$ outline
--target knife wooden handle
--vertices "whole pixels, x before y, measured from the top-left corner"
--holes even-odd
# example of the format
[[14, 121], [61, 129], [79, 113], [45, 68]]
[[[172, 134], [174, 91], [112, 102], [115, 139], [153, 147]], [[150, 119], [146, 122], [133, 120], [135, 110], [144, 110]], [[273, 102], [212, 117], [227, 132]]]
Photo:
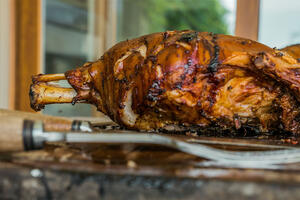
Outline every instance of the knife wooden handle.
[[10, 110], [4, 109], [0, 109], [0, 118], [10, 117], [19, 118], [24, 120], [25, 119], [36, 121], [37, 120], [42, 120], [43, 122], [44, 127], [44, 131], [48, 131], [50, 132], [52, 131], [57, 132], [78, 131], [80, 131], [80, 126], [82, 122], [81, 120], [74, 120], [62, 117], [57, 117], [45, 115], [37, 113], [24, 112], [20, 111]]
[[0, 152], [10, 152], [23, 151], [25, 147], [24, 148], [23, 134], [24, 120], [20, 118], [5, 117], [1, 117], [0, 120]]

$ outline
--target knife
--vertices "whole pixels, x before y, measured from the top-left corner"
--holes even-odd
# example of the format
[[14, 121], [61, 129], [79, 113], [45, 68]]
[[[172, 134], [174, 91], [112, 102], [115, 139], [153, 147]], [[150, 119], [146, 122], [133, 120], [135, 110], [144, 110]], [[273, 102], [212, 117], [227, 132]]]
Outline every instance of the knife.
[[39, 149], [43, 148], [45, 142], [57, 142], [80, 143], [109, 143], [126, 144], [130, 143], [139, 144], [153, 144], [165, 146], [176, 149], [183, 152], [210, 160], [216, 161], [224, 164], [229, 163], [238, 165], [241, 164], [244, 166], [248, 164], [252, 166], [282, 164], [300, 162], [300, 150], [296, 148], [292, 149], [273, 150], [265, 151], [240, 151], [242, 152], [224, 150], [218, 149], [201, 144], [194, 144], [183, 141], [170, 136], [164, 136], [152, 133], [114, 133], [96, 132], [92, 133], [74, 132], [44, 132], [43, 127], [43, 123], [39, 121], [24, 120], [22, 123], [22, 128], [18, 129], [21, 125], [21, 121], [15, 122], [18, 126], [10, 126], [10, 130], [1, 128], [0, 137], [0, 152], [14, 151], [31, 150]]

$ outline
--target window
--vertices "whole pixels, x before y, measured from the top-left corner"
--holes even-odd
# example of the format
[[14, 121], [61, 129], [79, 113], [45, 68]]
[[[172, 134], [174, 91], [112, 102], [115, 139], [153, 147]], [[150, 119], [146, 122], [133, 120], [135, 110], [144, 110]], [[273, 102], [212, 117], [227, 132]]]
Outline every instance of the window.
[[[93, 5], [94, 1], [90, 0], [82, 0], [84, 1], [76, 0], [45, 0], [44, 9], [45, 13], [44, 36], [44, 73], [63, 73], [83, 64], [89, 60], [92, 60], [93, 51], [92, 44], [91, 32], [93, 29], [93, 9], [89, 9]], [[72, 116], [80, 115], [81, 116], [87, 116], [91, 115], [91, 106], [84, 104], [77, 104], [73, 106], [68, 104], [60, 105], [57, 104], [53, 105], [49, 105], [45, 107], [44, 113], [53, 115]]]
[[[156, 0], [118, 0], [114, 1], [80, 0], [45, 0], [44, 3], [44, 71], [46, 73], [61, 73], [81, 65], [89, 60], [94, 60], [100, 57], [103, 52], [96, 50], [97, 45], [102, 45], [99, 42], [100, 37], [105, 38], [105, 46], [103, 50], [108, 48], [115, 43], [119, 41], [159, 31], [191, 29], [199, 31], [205, 31], [228, 34], [233, 34], [235, 19], [235, 0], [170, 0], [166, 1]], [[93, 114], [91, 106], [83, 104], [69, 105], [55, 105], [47, 105], [44, 111], [46, 114], [68, 116], [89, 116]], [[99, 18], [107, 18], [106, 26], [99, 27]], [[105, 10], [109, 10], [106, 16], [102, 15], [101, 7], [105, 6]], [[99, 28], [103, 31], [100, 35], [96, 33]], [[108, 26], [117, 27], [106, 30]], [[112, 20], [116, 18], [116, 25]], [[101, 6], [96, 4], [100, 2], [102, 2]], [[99, 55], [95, 56], [97, 51]], [[115, 34], [117, 38], [113, 38]]]
[[170, 0], [166, 1], [156, 0], [117, 0], [118, 21], [117, 24], [117, 40], [120, 41], [136, 37], [141, 35], [168, 30], [178, 30], [191, 29], [199, 31], [204, 31], [228, 34], [233, 34], [235, 21], [235, 10], [236, 0]]
[[300, 43], [300, 28], [299, 24], [300, 18], [300, 0], [284, 0], [286, 1], [278, 0], [261, 0], [260, 14], [259, 33], [259, 41], [271, 47], [282, 48], [291, 44]]

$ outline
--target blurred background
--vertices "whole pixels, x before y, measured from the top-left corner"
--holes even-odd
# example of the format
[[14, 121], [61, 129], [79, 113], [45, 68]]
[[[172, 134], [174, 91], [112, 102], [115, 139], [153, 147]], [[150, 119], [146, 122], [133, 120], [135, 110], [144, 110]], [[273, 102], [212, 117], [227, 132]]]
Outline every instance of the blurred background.
[[[300, 26], [298, 26], [300, 19], [300, 0], [166, 0], [0, 0], [0, 107], [26, 111], [30, 111], [28, 92], [31, 75], [39, 73], [61, 73], [81, 65], [86, 62], [98, 59], [105, 51], [117, 42], [149, 33], [170, 30], [180, 30], [189, 29], [235, 35], [257, 40], [272, 47], [280, 48], [300, 42]], [[76, 104], [75, 106], [69, 105], [48, 105], [43, 112], [50, 115], [71, 116], [94, 116], [98, 114], [90, 105]]]

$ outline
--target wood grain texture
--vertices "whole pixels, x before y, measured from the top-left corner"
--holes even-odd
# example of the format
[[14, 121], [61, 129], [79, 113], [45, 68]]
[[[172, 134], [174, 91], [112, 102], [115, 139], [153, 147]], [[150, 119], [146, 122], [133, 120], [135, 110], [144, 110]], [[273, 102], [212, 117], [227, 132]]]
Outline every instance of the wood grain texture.
[[36, 121], [40, 120], [43, 121], [44, 125], [44, 130], [47, 131], [70, 131], [72, 127], [72, 123], [74, 120], [85, 121], [89, 121], [93, 123], [98, 125], [109, 124], [114, 124], [109, 118], [103, 115], [96, 118], [83, 118], [81, 117], [77, 118], [73, 118], [59, 117], [46, 115], [38, 113], [27, 112], [11, 110], [4, 109], [0, 109], [0, 122], [1, 124], [1, 119], [11, 118], [24, 119]]
[[[57, 117], [45, 115], [38, 113], [27, 112], [17, 111], [12, 110], [0, 109], [0, 124], [2, 123], [1, 120], [5, 120], [7, 118], [15, 118], [17, 121], [26, 119], [28, 120], [39, 121], [39, 120], [43, 121], [45, 131], [70, 131], [71, 129], [73, 120], [68, 118], [61, 117]], [[2, 130], [4, 129], [0, 129], [0, 131]], [[9, 125], [12, 126], [11, 124]]]
[[31, 80], [31, 76], [37, 74], [41, 72], [41, 33], [41, 0], [16, 0], [15, 7], [15, 35], [16, 41], [15, 48], [16, 46], [15, 65], [15, 100], [14, 105], [17, 110], [29, 111], [33, 111], [30, 107], [29, 98], [28, 93]]
[[16, 0], [11, 0], [10, 3], [10, 22], [11, 20], [10, 27], [10, 61], [9, 86], [10, 86], [9, 91], [9, 103], [8, 108], [10, 109], [14, 109], [15, 107], [15, 90], [16, 78], [15, 74], [16, 70], [15, 71], [16, 65], [15, 66], [16, 62], [16, 35], [15, 30], [16, 28], [15, 23], [16, 25], [15, 16], [16, 9], [15, 8], [16, 4]]
[[235, 35], [238, 36], [254, 40], [258, 40], [259, 10], [260, 0], [237, 0], [236, 21]]
[[0, 152], [10, 152], [23, 151], [24, 149], [22, 132], [23, 130], [23, 119], [19, 118], [11, 117], [1, 117], [0, 120], [0, 127], [1, 125], [0, 134]]

